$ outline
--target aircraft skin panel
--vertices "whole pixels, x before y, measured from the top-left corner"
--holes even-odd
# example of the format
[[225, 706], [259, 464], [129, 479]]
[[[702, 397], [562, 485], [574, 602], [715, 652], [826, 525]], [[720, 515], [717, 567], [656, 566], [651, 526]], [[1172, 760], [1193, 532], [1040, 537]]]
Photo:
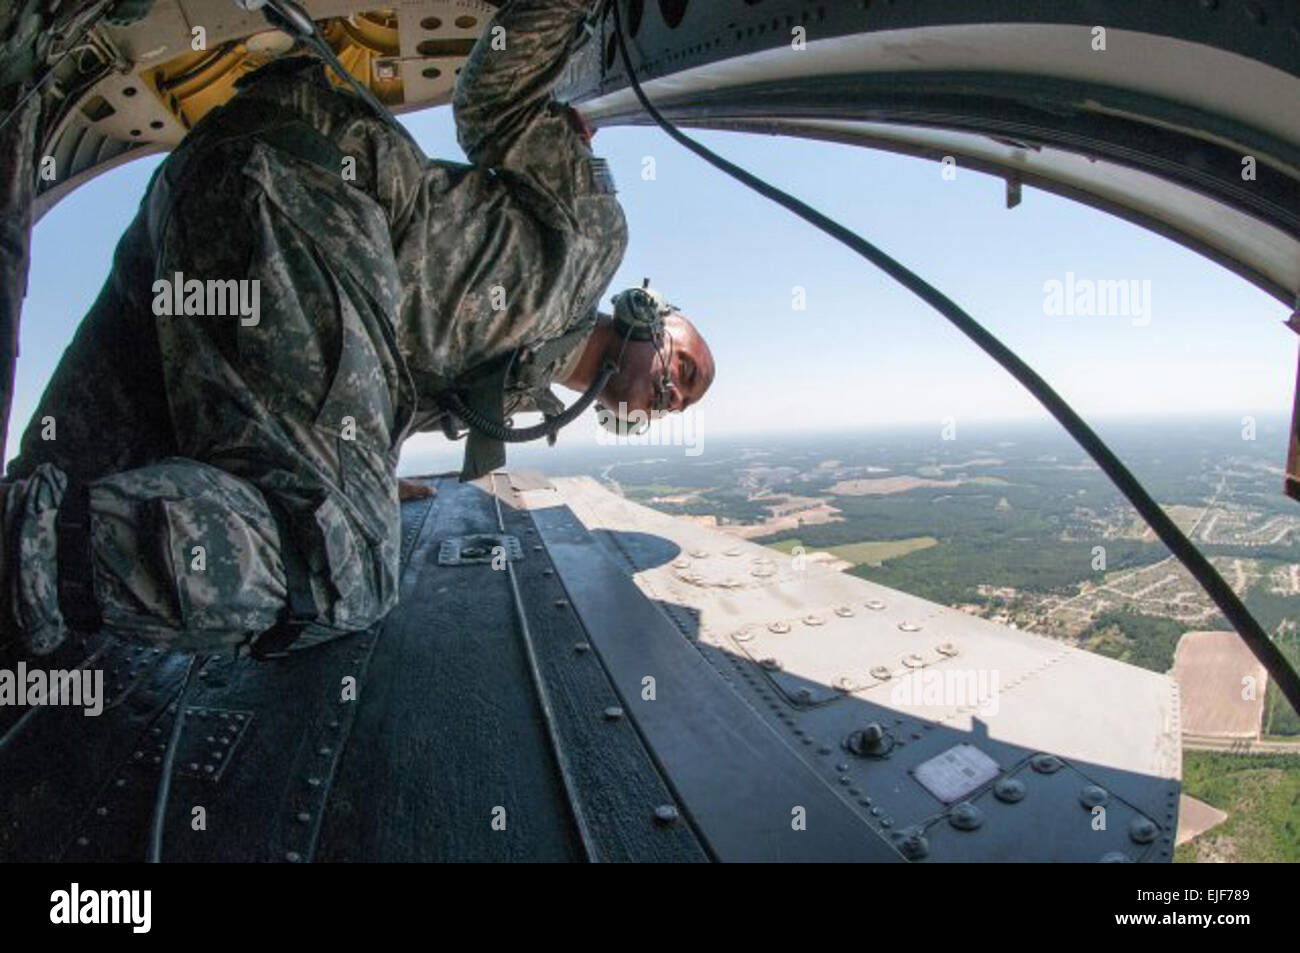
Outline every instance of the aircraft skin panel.
[[538, 506], [535, 497], [528, 510], [595, 648], [618, 687], [626, 709], [678, 793], [682, 806], [719, 860], [751, 862], [888, 861], [900, 859], [885, 836], [861, 823], [826, 780], [810, 773], [771, 727], [758, 719], [664, 617], [648, 604], [568, 509], [556, 504]]
[[[821, 76], [922, 72], [993, 72], [1032, 77], [1052, 77], [1140, 92], [1236, 120], [1299, 146], [1300, 104], [1295, 66], [1288, 72], [1234, 53], [1165, 36], [1137, 33], [1108, 26], [1106, 51], [1092, 50], [1088, 26], [1020, 23], [1016, 24], [968, 24], [876, 31], [828, 38], [815, 27], [809, 27], [807, 49], [795, 50], [788, 41], [776, 48], [686, 70], [642, 83], [651, 100], [689, 99], [696, 90], [761, 83], [777, 77], [787, 82]], [[583, 101], [583, 111], [595, 123], [641, 110], [631, 90], [625, 88]]]
[[[1169, 859], [1176, 822], [1181, 759], [1178, 688], [1172, 679], [1025, 632], [1017, 631], [811, 563], [799, 569], [790, 557], [710, 528], [655, 512], [614, 495], [590, 478], [556, 478], [556, 493], [653, 600], [693, 644], [723, 672], [810, 766], [837, 785], [882, 833], [934, 825], [947, 808], [908, 776], [923, 762], [959, 744], [974, 744], [998, 762], [1003, 774], [1038, 783], [1051, 773], [1032, 769], [1034, 756], [1046, 752], [1068, 764], [1076, 782], [1072, 799], [1056, 806], [1086, 829], [1091, 816], [1078, 800], [1085, 786], [1101, 786], [1132, 824], [1145, 817], [1160, 824], [1160, 839], [1130, 858]], [[847, 753], [848, 738], [864, 721], [877, 721], [893, 730], [898, 744], [891, 765]], [[966, 843], [965, 850], [991, 851], [979, 857], [1017, 856], [1010, 846]], [[1079, 842], [1060, 849], [1076, 861], [1094, 842], [1078, 830]], [[1119, 839], [1094, 855], [1131, 851], [1138, 845]]]
[[[780, 568], [761, 547], [629, 504], [591, 482], [499, 473], [470, 484], [437, 477], [438, 497], [404, 505], [402, 602], [379, 627], [270, 660], [222, 656], [202, 660], [188, 698], [164, 830], [163, 859], [200, 861], [699, 860], [1169, 860], [1178, 816], [1177, 705], [1169, 679], [998, 626], [830, 570]], [[0, 827], [0, 860], [142, 860], [189, 655], [130, 644], [103, 632], [90, 643], [88, 666], [106, 668], [108, 700], [103, 716], [88, 719], [75, 707], [0, 710], [0, 798], [10, 822]], [[992, 696], [899, 698], [910, 656], [929, 674], [984, 667], [1007, 677]], [[191, 828], [194, 803], [208, 810], [208, 830]], [[862, 685], [830, 682], [838, 672], [862, 679]], [[1104, 830], [1094, 826], [1097, 806], [1106, 808]]]
[[[792, 48], [786, 14], [799, 4], [777, 4], [764, 10], [775, 28], [755, 37], [751, 29], [726, 30], [717, 15], [693, 8], [673, 32], [648, 15], [633, 56], [645, 90], [665, 116], [683, 125], [803, 136], [874, 147], [949, 143], [962, 147], [938, 155], [977, 156], [981, 165], [1109, 211], [1184, 244], [1229, 267], [1290, 306], [1300, 295], [1300, 59], [1283, 44], [1239, 35], [1196, 36], [1191, 27], [1204, 24], [1192, 11], [1146, 33], [1124, 27], [1125, 10], [1086, 16], [1106, 26], [1106, 51], [1093, 50], [1090, 30], [1066, 4], [1024, 19], [1063, 19], [1058, 23], [959, 23], [964, 17], [949, 8], [937, 15], [908, 4], [909, 13], [882, 9], [855, 32], [852, 14], [834, 9], [822, 21], [804, 16], [807, 47]], [[590, 51], [570, 72], [564, 90], [577, 99], [592, 125], [648, 122], [607, 43], [604, 59]], [[978, 13], [992, 20], [1013, 4], [980, 4]], [[915, 15], [915, 19], [955, 21], [888, 28]], [[970, 141], [985, 136], [983, 149]]]

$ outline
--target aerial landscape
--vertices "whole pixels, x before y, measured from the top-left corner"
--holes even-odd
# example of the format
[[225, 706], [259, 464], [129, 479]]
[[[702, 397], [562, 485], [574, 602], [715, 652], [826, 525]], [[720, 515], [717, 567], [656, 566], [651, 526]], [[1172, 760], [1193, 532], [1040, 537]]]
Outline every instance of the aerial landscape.
[[[1300, 721], [1270, 683], [1243, 718], [1237, 698], [1241, 676], [1268, 682], [1247, 652], [1230, 663], [1208, 652], [1245, 651], [1216, 608], [1084, 453], [1054, 426], [1027, 424], [953, 426], [952, 421], [933, 427], [710, 442], [702, 453], [669, 446], [626, 446], [562, 451], [548, 458], [549, 475], [588, 474], [635, 502], [768, 546], [790, 559], [817, 562], [993, 621], [1034, 632], [1157, 672], [1174, 671], [1183, 689], [1184, 793], [1200, 800], [1183, 806], [1188, 820], [1208, 802], [1214, 829], [1179, 847], [1178, 860], [1300, 860]], [[1115, 422], [1098, 428], [1153, 495], [1207, 555], [1288, 656], [1297, 657], [1300, 602], [1300, 509], [1281, 492], [1287, 422], [1246, 417]], [[1178, 646], [1185, 633], [1201, 634]]]

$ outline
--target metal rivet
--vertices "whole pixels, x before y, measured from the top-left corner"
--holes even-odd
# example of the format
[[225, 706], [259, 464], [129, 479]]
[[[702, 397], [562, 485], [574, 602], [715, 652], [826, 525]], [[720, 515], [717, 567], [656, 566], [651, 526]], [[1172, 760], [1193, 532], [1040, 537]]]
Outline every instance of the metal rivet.
[[327, 756], [332, 753], [332, 749], [328, 746], [323, 746], [318, 750], [318, 754], [323, 756]]
[[558, 599], [554, 601], [554, 606], [558, 608], [563, 608], [568, 606], [568, 601], [564, 599]]
[[804, 625], [813, 627], [823, 625], [824, 621], [820, 616], [811, 613], [803, 617], [802, 621]]
[[919, 829], [913, 828], [899, 831], [892, 836], [896, 846], [906, 859], [914, 861], [924, 859], [929, 853], [928, 841]]
[[1016, 803], [1023, 799], [1026, 793], [1025, 784], [1016, 778], [1001, 778], [994, 787], [994, 794], [997, 799], [1006, 803]]
[[287, 861], [295, 863], [301, 861], [301, 856], [298, 852], [290, 851], [285, 854], [285, 858]]
[[906, 621], [899, 623], [898, 627], [901, 631], [908, 632], [914, 632], [921, 631], [921, 626], [917, 624]]
[[583, 642], [579, 642], [574, 645], [575, 652], [580, 653], [586, 653], [590, 648], [589, 643]]
[[1031, 760], [1031, 765], [1034, 770], [1040, 773], [1047, 774], [1052, 774], [1059, 770], [1063, 765], [1060, 759], [1050, 754], [1037, 754]]
[[954, 828], [964, 831], [972, 831], [978, 829], [984, 823], [984, 818], [980, 809], [970, 802], [966, 801], [954, 806], [949, 816], [949, 822]]
[[296, 814], [296, 820], [301, 823], [308, 823], [311, 821], [311, 817], [310, 813], [304, 811]]
[[781, 663], [776, 658], [768, 657], [759, 661], [760, 666], [766, 670], [771, 671], [777, 671], [781, 669]]
[[1159, 829], [1155, 822], [1143, 816], [1138, 816], [1129, 824], [1129, 835], [1134, 842], [1140, 844], [1148, 844], [1155, 840], [1159, 833]]
[[679, 813], [676, 807], [670, 804], [666, 804], [655, 807], [654, 816], [656, 822], [663, 825], [667, 825], [675, 823], [679, 817]]
[[837, 606], [834, 611], [837, 615], [845, 618], [854, 616], [854, 610], [849, 606]]
[[83, 836], [77, 838], [76, 842], [80, 847], [85, 847], [89, 845], [89, 839]]
[[107, 806], [100, 806], [96, 808], [96, 814], [99, 816], [106, 816], [108, 812]]
[[199, 770], [199, 766], [197, 762], [193, 762], [189, 763], [189, 770], [196, 772]]
[[1093, 808], [1105, 804], [1109, 796], [1107, 791], [1099, 785], [1087, 785], [1080, 791], [1080, 802], [1086, 808]]
[[604, 719], [611, 721], [620, 719], [623, 714], [623, 708], [616, 706], [611, 706], [604, 709], [603, 714]]
[[768, 630], [776, 634], [785, 634], [790, 632], [791, 628], [789, 624], [783, 621], [778, 621], [768, 624]]

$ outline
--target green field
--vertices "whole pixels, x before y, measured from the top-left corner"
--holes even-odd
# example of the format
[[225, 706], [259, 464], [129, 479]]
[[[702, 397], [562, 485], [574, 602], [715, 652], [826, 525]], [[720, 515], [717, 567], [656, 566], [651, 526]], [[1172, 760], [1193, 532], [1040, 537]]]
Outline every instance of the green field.
[[1175, 862], [1227, 861], [1232, 862], [1300, 862], [1300, 757], [1288, 755], [1237, 755], [1213, 752], [1183, 751], [1183, 792], [1228, 813], [1226, 822], [1175, 850]]
[[[817, 551], [824, 551], [855, 565], [880, 566], [886, 561], [937, 545], [938, 540], [930, 536], [903, 539], [861, 542], [825, 547], [816, 547]], [[804, 545], [800, 539], [786, 539], [769, 547], [789, 555], [795, 547]], [[814, 547], [804, 546], [811, 551]]]

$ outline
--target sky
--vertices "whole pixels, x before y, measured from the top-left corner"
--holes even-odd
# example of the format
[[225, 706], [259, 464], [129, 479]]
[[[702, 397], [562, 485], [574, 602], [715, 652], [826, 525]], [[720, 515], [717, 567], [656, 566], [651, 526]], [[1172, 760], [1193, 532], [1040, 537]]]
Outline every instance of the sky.
[[[1289, 411], [1296, 377], [1296, 337], [1282, 325], [1289, 310], [1243, 280], [1181, 246], [1096, 210], [1026, 187], [1021, 206], [1005, 210], [1003, 181], [963, 169], [946, 181], [939, 164], [833, 144], [734, 133], [692, 132], [716, 151], [844, 222], [940, 288], [1020, 354], [1086, 417], [1097, 419], [1203, 414], [1280, 414]], [[605, 299], [646, 277], [701, 328], [715, 355], [718, 377], [689, 427], [715, 437], [844, 430], [903, 424], [939, 429], [949, 423], [1048, 419], [1031, 397], [942, 318], [852, 252], [704, 163], [652, 127], [601, 129], [593, 147], [610, 162], [629, 223], [630, 247]], [[113, 248], [133, 216], [159, 157], [147, 157], [105, 174], [65, 198], [35, 227], [7, 460], [62, 352], [107, 276]], [[1048, 282], [1074, 280], [1137, 281], [1143, 307], [1131, 317], [1052, 313]], [[461, 160], [448, 107], [402, 117], [428, 155]], [[440, 469], [455, 467], [461, 450], [435, 434], [410, 440], [403, 460]], [[561, 442], [579, 447], [597, 444], [595, 423], [579, 422], [563, 433]]]

